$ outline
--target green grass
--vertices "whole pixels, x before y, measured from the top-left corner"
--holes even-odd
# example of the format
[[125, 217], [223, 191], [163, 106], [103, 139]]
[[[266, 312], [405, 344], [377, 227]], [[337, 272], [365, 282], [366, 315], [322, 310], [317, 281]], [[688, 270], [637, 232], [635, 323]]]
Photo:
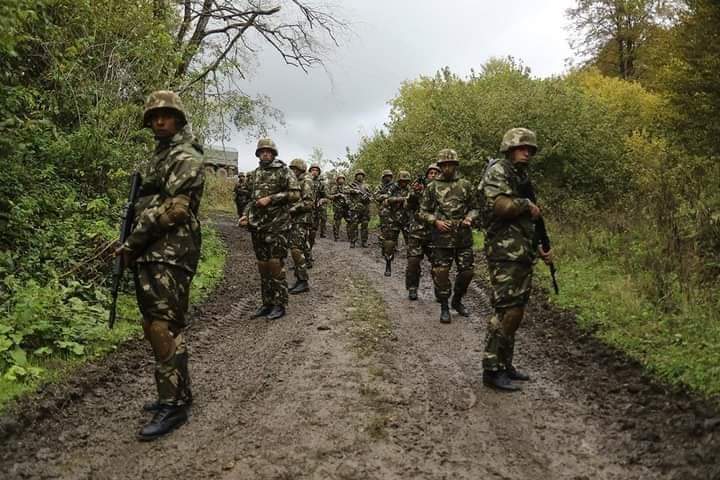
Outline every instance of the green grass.
[[[5, 376], [0, 376], [0, 411], [4, 410], [18, 397], [33, 392], [41, 385], [59, 381], [75, 371], [86, 362], [99, 358], [114, 350], [122, 343], [133, 338], [141, 338], [141, 319], [133, 295], [123, 293], [118, 300], [118, 320], [113, 331], [106, 328], [107, 315], [98, 317], [97, 324], [90, 333], [92, 341], [84, 346], [84, 354], [78, 356], [54, 355], [41, 359], [29, 355], [27, 368], [37, 369], [37, 375], [21, 380], [13, 380]], [[203, 248], [201, 261], [191, 289], [191, 302], [195, 304], [202, 302], [222, 278], [226, 255], [225, 247], [218, 235], [217, 230], [206, 222], [203, 231]]]
[[[682, 385], [707, 396], [720, 395], [720, 315], [716, 309], [701, 299], [700, 295], [675, 293], [673, 307], [669, 312], [666, 303], [652, 299], [648, 286], [653, 280], [647, 270], [640, 267], [634, 268], [633, 247], [628, 243], [620, 241], [605, 243], [606, 251], [601, 254], [586, 246], [581, 234], [560, 233], [554, 228], [560, 295], [549, 294], [551, 302], [563, 308], [568, 308], [577, 312], [577, 321], [581, 327], [593, 330], [596, 336], [608, 344], [618, 348], [639, 361], [654, 375], [671, 384]], [[551, 290], [549, 271], [544, 265], [538, 264], [536, 282]]]
[[365, 357], [378, 350], [382, 341], [391, 335], [391, 324], [385, 309], [385, 304], [380, 293], [374, 288], [366, 278], [359, 276], [352, 276], [349, 292], [350, 305], [345, 309], [352, 324], [356, 347], [359, 355]]

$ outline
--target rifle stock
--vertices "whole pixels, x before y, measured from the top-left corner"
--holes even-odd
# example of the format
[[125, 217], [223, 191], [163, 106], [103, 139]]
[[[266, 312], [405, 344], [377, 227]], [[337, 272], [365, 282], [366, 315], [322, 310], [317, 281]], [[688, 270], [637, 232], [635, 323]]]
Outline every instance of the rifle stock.
[[[121, 246], [125, 242], [131, 233], [135, 215], [135, 207], [141, 184], [141, 176], [139, 172], [134, 172], [131, 178], [131, 186], [127, 201], [123, 208], [119, 241]], [[122, 256], [118, 256], [115, 260], [112, 275], [111, 298], [111, 304], [109, 313], [108, 324], [109, 329], [113, 329], [116, 318], [117, 301], [119, 292], [120, 284], [123, 274], [124, 268]]]

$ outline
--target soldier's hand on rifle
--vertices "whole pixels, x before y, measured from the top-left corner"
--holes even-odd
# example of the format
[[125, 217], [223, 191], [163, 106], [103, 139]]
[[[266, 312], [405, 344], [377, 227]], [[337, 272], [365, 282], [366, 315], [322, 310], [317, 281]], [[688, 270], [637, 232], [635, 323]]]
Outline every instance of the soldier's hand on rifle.
[[261, 198], [256, 201], [256, 206], [260, 208], [264, 208], [271, 204], [272, 198], [271, 196], [266, 196]]
[[238, 226], [243, 227], [248, 225], [248, 217], [245, 215], [241, 216], [238, 221]]
[[413, 185], [413, 189], [415, 192], [419, 192], [424, 190], [424, 186], [423, 184], [419, 182], [415, 182]]
[[466, 218], [463, 219], [462, 224], [463, 226], [470, 227], [472, 226], [472, 219], [466, 217]]
[[434, 226], [435, 224], [435, 228], [441, 232], [448, 232], [452, 230], [452, 226], [450, 222], [448, 222], [441, 220], [436, 220]]
[[536, 220], [542, 216], [542, 213], [540, 209], [536, 204], [531, 201], [529, 201], [529, 207], [532, 220]]
[[546, 251], [544, 250], [542, 246], [538, 246], [538, 253], [541, 258], [544, 262], [545, 264], [549, 265], [553, 263], [554, 257], [553, 251], [552, 248], [551, 248]]
[[125, 268], [129, 267], [135, 260], [135, 255], [123, 245], [121, 245], [114, 249], [114, 256], [121, 258], [122, 267]]

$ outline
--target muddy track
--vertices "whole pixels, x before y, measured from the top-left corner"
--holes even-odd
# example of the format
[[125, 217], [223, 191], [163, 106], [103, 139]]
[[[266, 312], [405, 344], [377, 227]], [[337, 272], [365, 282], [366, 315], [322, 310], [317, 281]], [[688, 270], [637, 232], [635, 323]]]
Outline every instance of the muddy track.
[[[481, 278], [473, 285], [467, 303], [473, 314], [467, 319], [455, 316], [452, 325], [440, 325], [428, 274], [423, 277], [419, 302], [408, 302], [404, 288], [404, 261], [399, 254], [392, 277], [383, 277], [378, 248], [349, 250], [347, 243], [321, 239], [316, 247], [316, 266], [311, 272], [311, 292], [291, 299], [288, 316], [276, 322], [249, 319], [257, 303], [259, 283], [248, 234], [233, 227], [231, 218], [217, 221], [231, 252], [223, 282], [210, 299], [194, 311], [189, 340], [195, 401], [190, 422], [169, 437], [150, 443], [138, 443], [133, 436], [148, 416], [139, 407], [153, 396], [151, 353], [142, 341], [129, 342], [104, 360], [86, 367], [74, 377], [23, 401], [0, 421], [0, 478], [135, 479], [270, 478], [357, 479], [392, 478], [603, 479], [720, 479], [720, 414], [710, 406], [682, 392], [673, 392], [644, 378], [639, 367], [576, 328], [571, 314], [553, 312], [540, 293], [533, 299], [531, 312], [519, 335], [517, 362], [534, 377], [520, 395], [494, 393], [480, 385], [480, 366], [486, 319], [491, 310]], [[357, 285], [371, 289], [380, 306], [374, 313], [389, 320], [390, 333], [384, 332], [368, 353], [358, 343], [357, 324], [349, 318], [363, 300]]]

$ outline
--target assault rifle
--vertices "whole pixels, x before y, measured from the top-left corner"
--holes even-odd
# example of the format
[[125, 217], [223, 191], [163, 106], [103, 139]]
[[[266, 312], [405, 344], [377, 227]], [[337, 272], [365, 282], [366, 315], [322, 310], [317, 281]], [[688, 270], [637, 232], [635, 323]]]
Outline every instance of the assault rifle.
[[[139, 172], [134, 172], [131, 178], [131, 186], [127, 202], [124, 206], [121, 221], [121, 225], [119, 241], [120, 245], [124, 243], [131, 233], [135, 215], [135, 206], [141, 185], [141, 176]], [[113, 268], [112, 278], [111, 297], [112, 301], [109, 314], [108, 327], [112, 329], [116, 320], [117, 301], [121, 279], [122, 279], [124, 267], [122, 254], [116, 258]]]
[[[535, 245], [541, 245], [544, 251], [550, 251], [550, 241], [544, 220], [541, 216], [535, 222]], [[537, 203], [536, 195], [532, 184], [529, 180], [521, 189], [528, 199], [534, 203]], [[559, 288], [556, 277], [556, 266], [552, 262], [548, 265], [550, 270], [554, 292], [559, 295]]]

